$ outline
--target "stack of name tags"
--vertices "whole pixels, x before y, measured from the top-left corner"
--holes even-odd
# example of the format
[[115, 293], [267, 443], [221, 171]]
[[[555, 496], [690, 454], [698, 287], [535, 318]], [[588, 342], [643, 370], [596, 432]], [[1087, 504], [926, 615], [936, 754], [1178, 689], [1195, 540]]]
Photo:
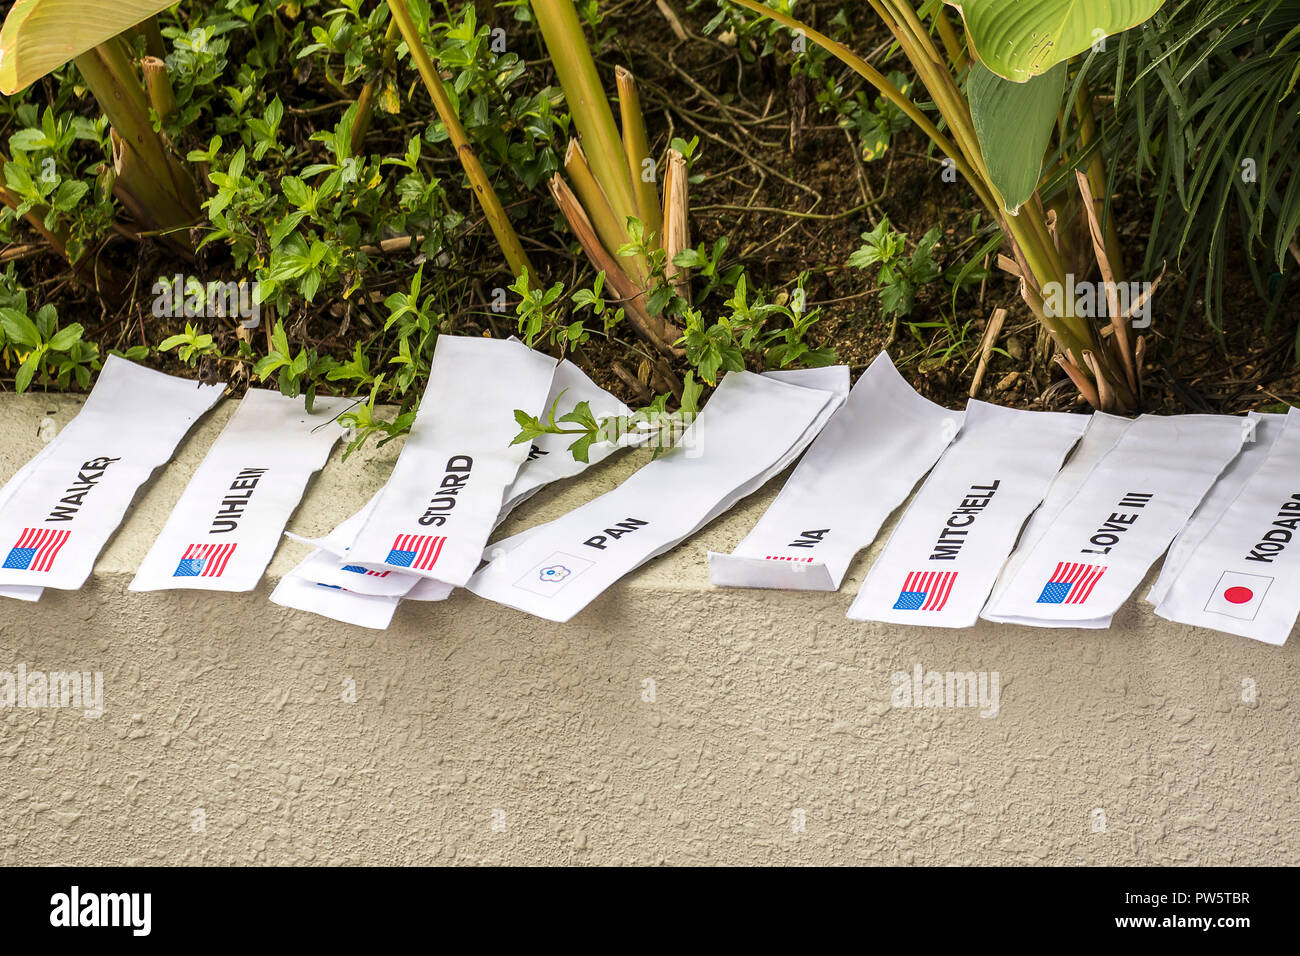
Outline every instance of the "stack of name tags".
[[[968, 628], [979, 620], [1044, 627], [1105, 628], [1164, 554], [1160, 576], [1146, 598], [1163, 618], [1281, 645], [1300, 614], [1300, 559], [1290, 546], [1300, 523], [1300, 422], [1296, 415], [1144, 415], [1136, 419], [1015, 410], [972, 401], [962, 413], [943, 409], [914, 393], [883, 352], [851, 388], [847, 367], [727, 375], [673, 448], [653, 458], [619, 486], [554, 520], [488, 544], [499, 522], [534, 493], [651, 436], [651, 429], [623, 428], [590, 445], [585, 463], [568, 452], [573, 435], [548, 433], [520, 443], [517, 416], [628, 420], [629, 409], [572, 365], [513, 341], [443, 335], [437, 341], [427, 390], [390, 478], [360, 510], [319, 539], [287, 534], [313, 550], [273, 588], [274, 603], [366, 627], [386, 628], [401, 601], [443, 601], [456, 587], [548, 620], [566, 622], [627, 573], [672, 549], [800, 459], [781, 492], [733, 554], [707, 554], [715, 586], [837, 591], [857, 553], [873, 542], [892, 513], [912, 497], [847, 612], [853, 620]], [[224, 384], [198, 385], [110, 357], [80, 414], [0, 490], [0, 596], [34, 602], [46, 587], [79, 589], [141, 486], [224, 392]], [[348, 400], [318, 398], [308, 413], [302, 400], [250, 388], [191, 479], [130, 585], [131, 590], [251, 591], [258, 585], [308, 484], [346, 433], [337, 420]]]

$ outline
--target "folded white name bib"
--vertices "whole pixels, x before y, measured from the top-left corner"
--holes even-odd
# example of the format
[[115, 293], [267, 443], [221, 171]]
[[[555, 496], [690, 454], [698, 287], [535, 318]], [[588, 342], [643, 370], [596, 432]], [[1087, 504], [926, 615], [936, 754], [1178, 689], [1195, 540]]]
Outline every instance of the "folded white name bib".
[[1045, 534], [1035, 543], [1001, 596], [984, 612], [987, 619], [1044, 626], [1104, 627], [1186, 522], [1218, 476], [1239, 451], [1244, 434], [1239, 417], [1211, 415], [1143, 416], [1134, 422], [1111, 451], [1100, 460]]
[[1287, 414], [1263, 414], [1251, 412], [1241, 420], [1246, 433], [1241, 452], [1225, 470], [1202, 501], [1192, 518], [1173, 541], [1165, 557], [1159, 576], [1145, 598], [1149, 603], [1159, 604], [1189, 557], [1235, 499], [1246, 482], [1267, 459], [1274, 443], [1280, 435], [1287, 419]]
[[567, 621], [619, 578], [682, 540], [718, 513], [719, 504], [759, 479], [816, 436], [811, 429], [837, 397], [831, 392], [788, 384], [773, 378], [746, 372], [729, 373], [677, 447], [640, 469], [619, 487], [556, 520], [493, 546], [502, 554], [474, 576], [468, 586], [479, 595], [553, 621]]
[[535, 416], [541, 414], [555, 369], [555, 360], [514, 341], [442, 335], [437, 341], [428, 385], [414, 423], [390, 479], [349, 550], [350, 561], [377, 570], [395, 569], [457, 585], [464, 584], [480, 562], [482, 552], [503, 504], [505, 489], [513, 483], [530, 450], [528, 444], [510, 445], [520, 429], [514, 414], [517, 408]]
[[110, 355], [83, 409], [50, 446], [0, 511], [0, 586], [24, 584], [75, 590], [83, 584], [104, 544], [116, 528], [139, 487], [157, 467], [167, 461], [195, 421], [221, 397], [225, 384], [205, 385], [159, 373]]
[[250, 389], [193, 476], [129, 588], [136, 591], [182, 588], [221, 591], [248, 591], [256, 586], [274, 553], [285, 525], [297, 506], [312, 475], [324, 465], [333, 446], [346, 431], [333, 419], [350, 404], [347, 399], [317, 398], [309, 415], [302, 400], [264, 389]]
[[1110, 452], [1133, 423], [1133, 419], [1097, 412], [1091, 416], [1087, 429], [1062, 469], [1053, 479], [1043, 502], [1033, 513], [1023, 531], [1015, 550], [1005, 563], [989, 601], [990, 606], [997, 601], [1015, 576], [1033, 546], [1055, 523], [1068, 503], [1101, 459]]
[[[31, 460], [21, 467], [17, 473], [0, 489], [0, 514], [4, 511], [5, 504], [30, 473], [49, 452], [51, 445], [47, 445]], [[44, 589], [38, 586], [8, 585], [0, 587], [0, 597], [4, 597], [31, 602], [39, 601]]]
[[388, 628], [400, 598], [369, 595], [352, 592], [338, 587], [317, 583], [295, 575], [286, 575], [271, 593], [270, 600], [277, 605], [318, 614], [349, 624], [380, 630]]
[[732, 554], [708, 553], [712, 584], [721, 586], [824, 590], [837, 590], [855, 554], [873, 540], [887, 517], [907, 497], [954, 437], [963, 416], [923, 399], [899, 375], [887, 354], [881, 353], [856, 383], [844, 404], [829, 420], [766, 513]]
[[849, 619], [956, 628], [973, 625], [1029, 513], [1040, 503], [1067, 454], [1088, 425], [1089, 418], [1080, 415], [1013, 410], [971, 400], [961, 429], [904, 514], [849, 610]]
[[1162, 617], [1181, 623], [1219, 630], [1276, 645], [1285, 643], [1300, 612], [1300, 412], [1292, 408], [1265, 461], [1250, 476], [1230, 505], [1190, 554], [1154, 612]]

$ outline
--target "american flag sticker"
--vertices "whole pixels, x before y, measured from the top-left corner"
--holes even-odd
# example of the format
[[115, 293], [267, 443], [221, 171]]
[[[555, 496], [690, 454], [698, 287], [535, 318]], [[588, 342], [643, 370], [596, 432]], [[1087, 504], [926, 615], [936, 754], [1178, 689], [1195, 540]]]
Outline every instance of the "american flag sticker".
[[910, 572], [892, 609], [909, 610], [938, 611], [942, 610], [955, 583], [958, 572], [953, 571], [935, 572]]
[[447, 539], [442, 536], [410, 535], [397, 535], [385, 562], [390, 565], [418, 570], [431, 570], [437, 561], [443, 546]]
[[71, 531], [35, 528], [24, 528], [16, 543], [11, 549], [2, 565], [3, 569], [20, 570], [27, 570], [35, 572], [47, 572], [51, 569], [53, 562], [59, 551], [69, 538]]
[[767, 555], [764, 560], [794, 562], [805, 563], [812, 563], [814, 559], [810, 557], [795, 557], [772, 555]]
[[1093, 589], [1106, 571], [1107, 567], [1060, 561], [1051, 577], [1045, 585], [1036, 603], [1049, 604], [1081, 604], [1086, 602]]
[[372, 576], [383, 577], [387, 576], [392, 572], [386, 571], [377, 571], [358, 565], [344, 565], [342, 570], [350, 572]]
[[236, 543], [192, 545], [187, 546], [172, 577], [220, 577], [226, 568], [236, 548]]

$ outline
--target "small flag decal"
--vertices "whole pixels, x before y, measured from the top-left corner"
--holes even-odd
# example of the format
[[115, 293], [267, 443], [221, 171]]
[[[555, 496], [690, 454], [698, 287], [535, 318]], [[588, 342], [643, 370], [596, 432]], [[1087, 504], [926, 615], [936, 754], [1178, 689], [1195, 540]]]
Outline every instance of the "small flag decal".
[[1081, 604], [1086, 602], [1094, 587], [1106, 571], [1107, 567], [1068, 562], [1058, 562], [1056, 569], [1044, 587], [1036, 603], [1043, 604]]
[[1268, 576], [1225, 571], [1221, 576], [1205, 607], [1205, 611], [1247, 621], [1254, 620], [1274, 579]]
[[220, 577], [226, 568], [237, 546], [234, 542], [224, 544], [192, 544], [187, 547], [173, 573], [172, 577]]
[[392, 572], [386, 571], [375, 571], [359, 565], [344, 565], [342, 570], [350, 572], [372, 576], [383, 577], [387, 576]]
[[442, 536], [408, 535], [397, 535], [385, 562], [390, 565], [418, 570], [431, 570], [437, 561], [443, 546], [447, 539]]
[[59, 551], [70, 536], [70, 531], [34, 528], [25, 528], [14, 546], [10, 550], [2, 567], [6, 569], [40, 572], [48, 572]]
[[942, 610], [953, 588], [958, 571], [932, 572], [911, 572], [907, 577], [898, 598], [892, 608], [899, 610], [913, 610], [936, 611]]

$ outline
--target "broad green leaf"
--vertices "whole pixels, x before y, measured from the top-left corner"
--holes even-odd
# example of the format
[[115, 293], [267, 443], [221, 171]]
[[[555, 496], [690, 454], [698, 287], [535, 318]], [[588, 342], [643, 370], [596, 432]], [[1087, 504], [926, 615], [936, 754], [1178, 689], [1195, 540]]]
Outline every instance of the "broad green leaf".
[[1039, 183], [1043, 161], [1064, 95], [1067, 65], [1060, 63], [1044, 74], [1019, 83], [1003, 79], [979, 62], [971, 68], [967, 90], [975, 129], [991, 180], [1001, 197], [1005, 208], [1013, 213], [1032, 196]]
[[15, 377], [15, 390], [20, 394], [26, 390], [41, 365], [45, 349], [39, 348], [29, 354], [20, 367]]
[[17, 0], [9, 11], [0, 34], [0, 93], [12, 95], [86, 51], [112, 38], [174, 4], [177, 0]]
[[16, 310], [4, 307], [0, 312], [0, 323], [8, 340], [12, 344], [35, 348], [41, 345], [41, 337], [36, 326], [28, 316]]
[[1163, 5], [1164, 0], [946, 0], [960, 11], [972, 44], [979, 57], [991, 71], [1006, 79], [1021, 82], [1044, 73], [1070, 57], [1089, 49], [1109, 36], [1121, 32], [1146, 21]]
[[10, 137], [10, 148], [15, 151], [31, 151], [53, 147], [54, 143], [41, 129], [27, 128], [19, 131]]
[[49, 351], [64, 352], [70, 349], [74, 343], [80, 341], [84, 330], [80, 323], [72, 323], [57, 332], [48, 342]]

